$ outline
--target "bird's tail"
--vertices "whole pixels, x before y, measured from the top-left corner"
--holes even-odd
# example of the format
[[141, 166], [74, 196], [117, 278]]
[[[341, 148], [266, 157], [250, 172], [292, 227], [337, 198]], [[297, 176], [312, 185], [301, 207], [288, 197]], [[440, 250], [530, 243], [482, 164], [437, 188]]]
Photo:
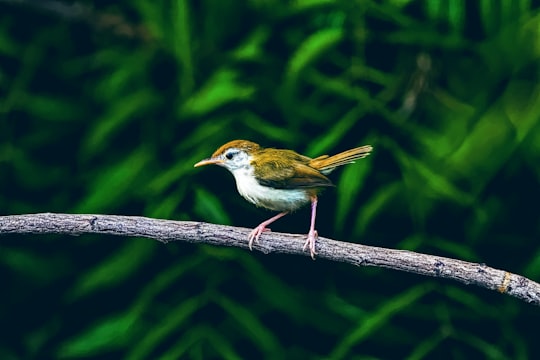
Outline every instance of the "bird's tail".
[[332, 156], [324, 155], [318, 157], [311, 160], [309, 164], [312, 167], [318, 170], [323, 174], [327, 174], [334, 170], [336, 167], [352, 163], [356, 160], [364, 158], [369, 155], [372, 150], [372, 146], [366, 144], [365, 146], [354, 148], [340, 153]]

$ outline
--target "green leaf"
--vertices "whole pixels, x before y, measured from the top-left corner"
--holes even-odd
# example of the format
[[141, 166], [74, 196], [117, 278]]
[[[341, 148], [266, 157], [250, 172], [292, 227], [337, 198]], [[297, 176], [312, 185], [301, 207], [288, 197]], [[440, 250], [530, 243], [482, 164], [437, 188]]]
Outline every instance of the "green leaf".
[[[257, 276], [250, 276], [247, 280], [251, 289], [256, 292], [258, 298], [263, 299], [268, 303], [271, 308], [281, 311], [297, 321], [305, 321], [304, 316], [309, 316], [304, 313], [305, 309], [305, 305], [302, 301], [302, 297], [298, 292], [296, 288], [279, 277], [280, 275], [267, 271], [262, 263], [258, 261], [252, 256], [241, 256], [234, 260], [240, 263], [244, 273], [253, 274]], [[270, 296], [267, 294], [280, 294], [280, 297]], [[283, 301], [284, 297], [288, 301]], [[266, 284], [261, 287], [260, 284]]]
[[[472, 195], [462, 190], [452, 183], [446, 174], [437, 171], [438, 166], [429, 166], [426, 162], [418, 160], [401, 152], [396, 152], [401, 165], [404, 167], [403, 175], [405, 184], [412, 188], [422, 191], [422, 195], [428, 199], [443, 197], [459, 203], [467, 205], [472, 203], [474, 199]], [[418, 189], [417, 184], [424, 184], [423, 189]], [[427, 209], [430, 207], [428, 200]]]
[[128, 194], [135, 192], [134, 186], [136, 178], [143, 174], [143, 170], [150, 160], [150, 154], [142, 147], [135, 150], [128, 158], [122, 159], [120, 163], [112, 165], [111, 167], [102, 169], [101, 174], [97, 176], [89, 186], [87, 196], [81, 200], [75, 208], [74, 212], [85, 213], [89, 213], [106, 211], [109, 209], [117, 207], [124, 202]]
[[290, 4], [292, 11], [296, 12], [300, 12], [311, 11], [316, 10], [316, 8], [331, 8], [330, 5], [334, 5], [339, 2], [336, 0], [296, 0]]
[[494, 2], [490, 0], [480, 0], [480, 17], [485, 33], [492, 34], [499, 29], [500, 21], [499, 4], [498, 2]]
[[247, 113], [242, 117], [243, 122], [246, 127], [251, 129], [255, 132], [261, 135], [261, 137], [267, 138], [269, 140], [276, 140], [282, 142], [294, 142], [297, 138], [294, 133], [288, 129], [273, 123], [274, 122], [263, 119], [255, 114], [251, 113]]
[[233, 51], [232, 56], [236, 59], [242, 61], [259, 59], [264, 56], [264, 50], [262, 47], [267, 40], [270, 36], [270, 29], [266, 27], [261, 26], [250, 33], [246, 40], [238, 47]]
[[159, 321], [154, 322], [154, 325], [151, 330], [146, 332], [144, 336], [130, 347], [130, 351], [126, 357], [127, 360], [148, 359], [153, 351], [170, 336], [177, 331], [182, 329], [187, 330], [187, 321], [196, 311], [205, 305], [205, 301], [199, 296], [182, 301], [179, 305], [168, 310], [168, 315], [160, 318]]
[[407, 360], [418, 360], [427, 359], [429, 354], [433, 351], [437, 349], [448, 336], [449, 335], [442, 332], [436, 332], [416, 345], [410, 355], [405, 358]]
[[464, 0], [450, 0], [448, 4], [448, 21], [453, 29], [455, 31], [460, 33], [463, 31], [466, 14], [466, 8]]
[[364, 233], [371, 222], [389, 206], [393, 203], [393, 201], [403, 192], [403, 184], [399, 181], [394, 183], [382, 186], [371, 196], [369, 200], [361, 204], [356, 220], [356, 223], [353, 231], [354, 237], [359, 237]]
[[37, 118], [53, 122], [62, 122], [64, 123], [71, 122], [80, 115], [81, 109], [69, 99], [42, 94], [25, 93], [22, 99], [19, 100], [18, 105], [23, 109], [33, 116]]
[[[224, 335], [224, 334], [217, 331], [212, 327], [204, 326], [196, 326], [188, 333], [178, 341], [159, 358], [161, 360], [175, 360], [185, 358], [194, 358], [193, 354], [197, 348], [202, 347], [204, 348], [202, 358], [210, 358], [214, 355], [221, 359], [234, 360], [239, 360], [243, 358], [238, 353]], [[215, 353], [211, 350], [215, 349]]]
[[192, 49], [192, 43], [193, 37], [191, 33], [192, 29], [192, 12], [189, 5], [190, 3], [186, 1], [176, 1], [171, 4], [171, 10], [175, 21], [172, 22], [173, 29], [172, 34], [168, 34], [170, 38], [182, 69], [182, 75], [179, 80], [181, 87], [181, 92], [185, 94], [189, 94], [192, 92], [195, 82], [195, 74], [193, 62], [194, 55]]
[[309, 156], [315, 157], [326, 153], [331, 148], [336, 148], [341, 143], [343, 138], [347, 135], [351, 128], [359, 122], [364, 114], [364, 111], [354, 107], [341, 118], [332, 123], [334, 124], [329, 130], [319, 137], [315, 139], [310, 143], [305, 152]]
[[187, 192], [188, 186], [187, 182], [180, 182], [177, 189], [173, 192], [169, 194], [159, 194], [163, 195], [153, 201], [149, 201], [145, 214], [150, 217], [166, 219], [171, 218], [177, 211], [180, 205], [185, 198]]
[[199, 187], [195, 187], [195, 205], [194, 212], [200, 217], [210, 222], [221, 224], [231, 224], [230, 218], [222, 206], [220, 200], [213, 194]]
[[191, 257], [183, 259], [181, 262], [174, 264], [161, 271], [152, 278], [143, 288], [132, 307], [132, 312], [141, 313], [146, 310], [151, 308], [155, 302], [157, 297], [162, 293], [174, 288], [174, 283], [188, 277], [207, 259], [201, 255], [196, 255]]
[[465, 173], [473, 194], [482, 190], [487, 182], [505, 163], [513, 151], [515, 146], [516, 129], [510, 122], [506, 114], [501, 108], [501, 104], [498, 102], [478, 119], [458, 149], [452, 153], [446, 163], [446, 167], [449, 171], [449, 175], [435, 173], [426, 166], [415, 161], [411, 165], [426, 178], [433, 189], [440, 193], [444, 193], [466, 203], [470, 200], [465, 194], [460, 195], [458, 189], [449, 183], [449, 176], [460, 178]]
[[494, 303], [485, 303], [481, 298], [470, 291], [469, 291], [457, 286], [449, 285], [442, 288], [442, 292], [450, 299], [472, 310], [476, 313], [485, 316], [489, 316], [495, 312], [495, 314], [498, 310], [498, 305]]
[[285, 79], [287, 87], [295, 87], [299, 76], [304, 69], [323, 55], [332, 47], [336, 46], [343, 39], [344, 33], [342, 29], [338, 28], [328, 28], [317, 31], [306, 38], [297, 49], [289, 61], [286, 72]]
[[[14, 272], [24, 276], [29, 283], [34, 282], [41, 284], [50, 283], [54, 278], [64, 277], [66, 272], [73, 268], [67, 259], [59, 255], [53, 256], [40, 253], [34, 253], [31, 248], [25, 249], [20, 249], [3, 247], [0, 253], [0, 262], [5, 266], [9, 268]], [[46, 273], [43, 269], [47, 269]]]
[[412, 288], [390, 299], [379, 307], [365, 319], [358, 319], [358, 323], [355, 328], [349, 330], [343, 337], [341, 341], [337, 344], [328, 357], [332, 359], [339, 359], [348, 358], [350, 350], [391, 320], [394, 316], [413, 304], [429, 292], [432, 291], [432, 286], [420, 285]]
[[434, 247], [447, 253], [452, 257], [467, 261], [477, 262], [481, 260], [476, 254], [471, 251], [470, 245], [463, 243], [458, 242], [455, 240], [444, 239], [440, 238], [431, 237], [425, 241], [430, 245]]
[[254, 87], [241, 83], [238, 79], [238, 72], [227, 68], [223, 68], [217, 70], [198, 91], [188, 98], [185, 103], [180, 106], [180, 116], [200, 116], [205, 115], [225, 105], [232, 103], [245, 101], [251, 98], [255, 91]]
[[95, 121], [94, 126], [89, 132], [82, 146], [82, 153], [87, 156], [98, 152], [107, 144], [111, 142], [111, 137], [118, 132], [129, 123], [141, 116], [139, 115], [156, 102], [156, 97], [148, 90], [141, 90], [123, 98], [123, 99], [110, 105], [106, 113]]
[[537, 249], [530, 257], [530, 261], [527, 265], [523, 271], [524, 276], [527, 276], [532, 279], [539, 279], [540, 277], [540, 249]]
[[478, 350], [482, 354], [484, 359], [499, 359], [503, 360], [509, 358], [509, 354], [505, 354], [502, 350], [495, 346], [490, 342], [480, 337], [476, 334], [466, 331], [456, 334], [456, 340], [461, 341], [465, 343]]
[[352, 164], [344, 168], [337, 185], [338, 191], [338, 200], [335, 219], [336, 228], [342, 231], [347, 217], [355, 205], [357, 208], [361, 208], [364, 204], [359, 204], [357, 196], [360, 191], [367, 176], [371, 173], [372, 167], [372, 162], [369, 158], [358, 160], [356, 164]]
[[96, 265], [85, 274], [80, 276], [80, 281], [68, 292], [68, 298], [72, 301], [78, 298], [94, 292], [97, 290], [104, 289], [125, 282], [128, 278], [132, 276], [146, 263], [151, 259], [156, 246], [155, 242], [147, 239], [132, 239], [121, 248], [102, 262]]
[[62, 359], [69, 358], [79, 358], [98, 355], [111, 350], [122, 348], [129, 342], [134, 333], [134, 327], [136, 323], [136, 314], [127, 312], [98, 321], [86, 331], [67, 340], [62, 343], [57, 352], [57, 356]]
[[[226, 312], [239, 326], [239, 331], [243, 332], [245, 336], [258, 346], [264, 353], [275, 355], [278, 350], [282, 348], [277, 337], [257, 318], [253, 312], [243, 306], [224, 296], [218, 296], [216, 299], [216, 303], [222, 307]], [[282, 358], [281, 356], [277, 356], [277, 358]]]
[[[19, 57], [21, 49], [22, 43], [17, 42], [13, 36], [12, 37], [9, 31], [8, 32], [9, 26], [9, 22], [3, 22], [0, 26], [0, 53], [8, 57]], [[2, 78], [0, 73], [0, 85], [2, 82]]]

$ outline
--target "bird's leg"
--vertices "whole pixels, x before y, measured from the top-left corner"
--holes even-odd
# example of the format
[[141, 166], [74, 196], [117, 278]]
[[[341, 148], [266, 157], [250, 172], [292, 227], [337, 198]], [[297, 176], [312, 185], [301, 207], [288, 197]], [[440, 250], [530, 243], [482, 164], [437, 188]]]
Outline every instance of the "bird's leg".
[[275, 216], [263, 222], [254, 229], [251, 232], [248, 238], [249, 241], [248, 246], [249, 244], [249, 249], [252, 250], [252, 246], [254, 242], [258, 242], [259, 238], [263, 231], [270, 230], [270, 229], [265, 227], [268, 225], [272, 223], [282, 217], [289, 213], [287, 211], [278, 214]]
[[315, 244], [318, 237], [318, 233], [315, 229], [316, 209], [317, 205], [317, 197], [313, 196], [311, 199], [311, 220], [310, 229], [308, 234], [307, 239], [303, 247], [304, 252], [309, 246], [311, 256], [314, 261], [316, 253]]

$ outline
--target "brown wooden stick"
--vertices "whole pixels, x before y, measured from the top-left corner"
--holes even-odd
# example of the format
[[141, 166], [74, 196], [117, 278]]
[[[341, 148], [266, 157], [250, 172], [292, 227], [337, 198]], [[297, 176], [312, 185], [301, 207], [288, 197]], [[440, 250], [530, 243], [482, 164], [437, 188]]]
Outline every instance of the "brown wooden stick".
[[[61, 234], [70, 235], [93, 234], [104, 234], [124, 236], [146, 237], [165, 243], [172, 241], [185, 241], [193, 243], [203, 243], [215, 245], [248, 248], [247, 238], [251, 229], [198, 222], [164, 220], [131, 216], [101, 215], [83, 215], [48, 213], [22, 215], [0, 216], [0, 235], [11, 234]], [[348, 263], [358, 266], [370, 266], [381, 267], [435, 277], [452, 279], [465, 284], [472, 284], [507, 294], [536, 305], [540, 305], [540, 284], [522, 276], [489, 267], [484, 264], [472, 263], [454, 259], [402, 250], [389, 249], [345, 242], [319, 237], [317, 244], [318, 258]], [[306, 236], [272, 232], [265, 232], [254, 246], [254, 250], [259, 250], [266, 254], [273, 252], [309, 256], [308, 252], [301, 251]]]

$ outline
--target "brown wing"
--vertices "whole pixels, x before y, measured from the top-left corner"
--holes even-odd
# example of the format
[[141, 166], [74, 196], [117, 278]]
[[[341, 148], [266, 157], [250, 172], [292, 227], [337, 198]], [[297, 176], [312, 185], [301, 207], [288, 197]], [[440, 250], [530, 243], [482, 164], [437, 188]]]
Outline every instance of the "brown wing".
[[267, 186], [278, 189], [307, 188], [313, 188], [333, 186], [332, 182], [318, 171], [308, 165], [311, 158], [301, 155], [289, 150], [267, 149], [260, 155], [258, 160], [252, 162], [255, 168], [254, 174], [261, 185]]

